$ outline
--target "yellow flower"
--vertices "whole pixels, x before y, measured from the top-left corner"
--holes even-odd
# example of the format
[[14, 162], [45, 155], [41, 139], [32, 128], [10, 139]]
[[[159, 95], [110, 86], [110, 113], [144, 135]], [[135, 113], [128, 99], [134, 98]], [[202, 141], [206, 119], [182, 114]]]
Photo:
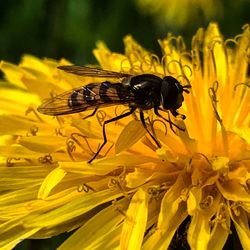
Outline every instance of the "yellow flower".
[[179, 112], [187, 116], [185, 122], [178, 118], [171, 118], [178, 126], [185, 127], [185, 131], [177, 130], [175, 134], [166, 123], [155, 118], [152, 111], [147, 112], [147, 123], [163, 146], [158, 149], [138, 120], [131, 116], [109, 124], [106, 129], [108, 143], [91, 165], [87, 163], [102, 142], [102, 127], [103, 121], [122, 113], [127, 107], [117, 106], [100, 109], [93, 118], [81, 119], [89, 113], [79, 113], [65, 116], [51, 117], [39, 114], [36, 110], [42, 99], [85, 84], [98, 81], [98, 79], [87, 79], [58, 70], [56, 66], [68, 64], [67, 60], [55, 61], [47, 59], [41, 60], [31, 56], [24, 56], [18, 66], [5, 62], [1, 62], [1, 68], [8, 83], [1, 87], [0, 96], [0, 208], [1, 234], [0, 249], [10, 249], [25, 238], [47, 238], [60, 233], [77, 229], [58, 249], [165, 249], [178, 243], [178, 229], [185, 228], [181, 236], [181, 243], [185, 236], [191, 249], [222, 249], [234, 225], [243, 249], [248, 249], [250, 244], [249, 216], [250, 210], [250, 87], [248, 75], [250, 52], [250, 26], [244, 25], [242, 33], [233, 39], [223, 40], [216, 24], [210, 24], [207, 30], [199, 29], [193, 38], [191, 52], [186, 48], [182, 38], [170, 36], [159, 41], [163, 54], [162, 59], [145, 50], [128, 35], [125, 39], [125, 54], [112, 53], [101, 42], [93, 52], [102, 68], [117, 71], [123, 71], [137, 74], [144, 73], [152, 73], [160, 76], [171, 75], [176, 78], [184, 85], [192, 84], [191, 93], [184, 96], [185, 100]]
[[221, 0], [187, 0], [136, 0], [139, 7], [143, 12], [148, 13], [153, 15], [155, 19], [159, 22], [159, 25], [162, 25], [162, 23], [176, 27], [184, 27], [191, 22], [195, 23], [195, 21], [203, 16], [206, 20], [210, 20], [223, 14], [223, 4]]

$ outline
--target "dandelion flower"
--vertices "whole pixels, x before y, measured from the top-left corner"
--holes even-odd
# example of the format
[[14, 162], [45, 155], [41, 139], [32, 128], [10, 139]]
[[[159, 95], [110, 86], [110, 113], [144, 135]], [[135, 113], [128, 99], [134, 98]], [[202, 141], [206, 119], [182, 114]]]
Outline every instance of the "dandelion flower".
[[201, 0], [159, 0], [155, 1], [151, 0], [136, 0], [139, 8], [144, 12], [153, 15], [160, 25], [164, 24], [171, 25], [174, 27], [186, 27], [187, 23], [194, 22], [197, 18], [204, 17], [205, 20], [210, 20], [223, 14], [223, 5], [222, 1], [208, 0], [205, 1]]
[[250, 209], [250, 111], [250, 86], [248, 77], [250, 49], [250, 27], [245, 25], [241, 34], [232, 39], [224, 40], [216, 24], [212, 23], [206, 30], [199, 29], [193, 38], [191, 51], [186, 48], [182, 38], [169, 36], [159, 42], [164, 55], [160, 58], [145, 50], [129, 36], [125, 37], [125, 54], [113, 53], [101, 42], [93, 52], [102, 68], [115, 71], [122, 71], [136, 74], [149, 73], [161, 76], [170, 75], [178, 79], [183, 85], [190, 84], [192, 87], [179, 111], [188, 117], [184, 120], [172, 117], [172, 121], [186, 129], [172, 131], [166, 123], [156, 118], [151, 110], [147, 112], [147, 124], [161, 143], [162, 147], [158, 149], [137, 118], [130, 116], [108, 125], [106, 131], [108, 143], [91, 165], [87, 163], [102, 142], [102, 125], [104, 121], [125, 111], [127, 107], [117, 106], [100, 109], [95, 115], [84, 120], [85, 112], [56, 117], [50, 117], [38, 113], [36, 109], [44, 98], [98, 80], [83, 78], [58, 70], [56, 66], [69, 64], [67, 60], [56, 61], [45, 59], [41, 60], [26, 54], [18, 66], [4, 61], [0, 65], [8, 84], [1, 87], [0, 98], [0, 158], [1, 162], [0, 175], [0, 191], [1, 249], [11, 249], [25, 238], [47, 238], [65, 232], [76, 230], [58, 249], [164, 249], [181, 243], [176, 242], [178, 230], [185, 228], [180, 238], [185, 237], [191, 249], [222, 249], [233, 227], [244, 249], [248, 249], [250, 242], [249, 217]]

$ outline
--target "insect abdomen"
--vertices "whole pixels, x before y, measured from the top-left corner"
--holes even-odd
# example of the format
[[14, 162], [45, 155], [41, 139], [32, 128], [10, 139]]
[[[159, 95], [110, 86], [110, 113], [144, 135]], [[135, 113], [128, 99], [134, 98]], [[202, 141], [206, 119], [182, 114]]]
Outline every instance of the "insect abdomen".
[[102, 83], [93, 83], [89, 84], [84, 87], [74, 91], [69, 98], [68, 103], [68, 105], [72, 108], [85, 105], [94, 107], [94, 106], [98, 106], [107, 104], [118, 103], [123, 103], [126, 98], [128, 93], [126, 91], [121, 83], [113, 83], [106, 81]]

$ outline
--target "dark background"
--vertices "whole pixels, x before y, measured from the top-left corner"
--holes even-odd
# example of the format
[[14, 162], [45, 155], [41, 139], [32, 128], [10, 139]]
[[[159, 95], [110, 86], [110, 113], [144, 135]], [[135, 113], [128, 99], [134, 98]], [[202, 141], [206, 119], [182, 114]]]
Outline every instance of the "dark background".
[[[146, 48], [157, 53], [160, 51], [157, 43], [157, 39], [166, 37], [167, 33], [171, 32], [176, 35], [181, 34], [189, 44], [192, 36], [199, 27], [207, 27], [209, 21], [216, 21], [219, 23], [222, 33], [227, 37], [236, 35], [240, 33], [242, 25], [249, 21], [250, 0], [208, 0], [215, 2], [213, 11], [215, 13], [206, 18], [205, 14], [206, 10], [202, 9], [192, 4], [187, 8], [173, 11], [171, 13], [176, 12], [174, 18], [167, 21], [163, 21], [163, 13], [152, 15], [148, 13], [150, 10], [140, 8], [135, 0], [128, 0], [124, 1], [114, 0], [12, 0], [6, 1], [0, 0], [0, 59], [17, 63], [25, 52], [40, 57], [48, 57], [58, 59], [64, 57], [77, 64], [93, 63], [95, 60], [91, 50], [95, 47], [97, 40], [103, 40], [112, 51], [123, 52], [123, 44], [122, 39], [127, 34], [132, 34], [135, 39]], [[181, 17], [190, 12], [190, 16], [184, 24], [178, 25], [178, 21], [176, 17]], [[158, 0], [154, 0], [156, 5]]]
[[[40, 57], [48, 57], [56, 59], [65, 58], [76, 64], [96, 63], [91, 51], [95, 48], [97, 40], [103, 40], [112, 51], [123, 52], [123, 44], [122, 40], [125, 35], [130, 34], [144, 47], [156, 53], [161, 52], [156, 39], [166, 37], [168, 32], [183, 36], [189, 47], [192, 36], [199, 27], [206, 27], [210, 21], [215, 21], [219, 23], [221, 31], [227, 39], [241, 33], [241, 28], [245, 23], [249, 23], [250, 0], [209, 0], [215, 3], [209, 16], [206, 13], [206, 7], [203, 9], [192, 4], [188, 5], [188, 7], [182, 8], [180, 0], [180, 9], [173, 10], [173, 18], [167, 21], [164, 18], [164, 10], [160, 13], [151, 14], [149, 10], [140, 8], [136, 0], [23, 0], [10, 0], [8, 1], [0, 0], [0, 60], [6, 60], [14, 63], [18, 63], [23, 54], [31, 54]], [[54, 249], [68, 236], [66, 234], [51, 239], [41, 240], [27, 240], [19, 244], [15, 249], [24, 250], [32, 249], [41, 250]], [[180, 24], [177, 19], [185, 15], [188, 17], [184, 23]], [[153, 4], [157, 4], [157, 0]]]

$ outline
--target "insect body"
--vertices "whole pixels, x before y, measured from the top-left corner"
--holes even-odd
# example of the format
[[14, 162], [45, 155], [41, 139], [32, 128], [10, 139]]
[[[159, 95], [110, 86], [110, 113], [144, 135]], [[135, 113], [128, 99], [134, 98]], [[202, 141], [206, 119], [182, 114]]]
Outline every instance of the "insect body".
[[[151, 132], [147, 129], [143, 111], [146, 110], [153, 109], [155, 114], [171, 124], [169, 125], [180, 128], [168, 119], [164, 118], [159, 112], [159, 110], [164, 111], [168, 110], [175, 116], [179, 115], [177, 109], [181, 107], [183, 100], [183, 91], [189, 93], [188, 89], [190, 85], [183, 86], [174, 78], [170, 76], [162, 78], [152, 74], [148, 74], [132, 75], [124, 73], [110, 71], [87, 67], [75, 66], [60, 66], [58, 68], [67, 72], [82, 76], [88, 76], [106, 78], [102, 83], [91, 83], [79, 88], [65, 92], [52, 98], [44, 100], [42, 104], [38, 107], [38, 111], [47, 115], [62, 115], [75, 113], [93, 109], [94, 111], [90, 116], [95, 114], [98, 108], [121, 104], [129, 106], [129, 111], [104, 122], [103, 127], [103, 133], [104, 141], [103, 143], [94, 156], [89, 162], [90, 163], [95, 159], [107, 141], [105, 129], [106, 124], [123, 118], [132, 114], [138, 108], [140, 115], [140, 119], [144, 127], [155, 142], [158, 147], [162, 147], [160, 144]], [[107, 79], [120, 79], [115, 82], [108, 81]], [[182, 115], [184, 120], [185, 115]]]

